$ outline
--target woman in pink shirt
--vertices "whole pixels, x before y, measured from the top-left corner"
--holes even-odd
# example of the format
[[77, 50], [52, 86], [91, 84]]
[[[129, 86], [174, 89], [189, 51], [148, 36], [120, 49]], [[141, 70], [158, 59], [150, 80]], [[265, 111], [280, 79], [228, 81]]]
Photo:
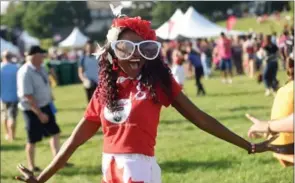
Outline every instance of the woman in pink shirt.
[[231, 40], [226, 37], [224, 33], [221, 33], [221, 36], [217, 43], [218, 54], [220, 55], [220, 68], [222, 72], [222, 82], [224, 83], [229, 82], [227, 83], [232, 83], [232, 75], [233, 77], [232, 70], [231, 51]]

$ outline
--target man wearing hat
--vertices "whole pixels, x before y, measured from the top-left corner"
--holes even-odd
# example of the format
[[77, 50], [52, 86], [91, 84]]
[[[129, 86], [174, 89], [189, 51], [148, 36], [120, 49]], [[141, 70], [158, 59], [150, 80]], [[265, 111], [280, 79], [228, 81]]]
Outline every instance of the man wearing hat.
[[35, 144], [40, 141], [41, 141], [43, 137], [51, 137], [50, 142], [51, 149], [54, 157], [58, 151], [60, 146], [59, 139], [60, 129], [56, 122], [55, 116], [52, 111], [50, 107], [50, 103], [52, 102], [52, 95], [48, 77], [46, 70], [42, 65], [44, 57], [46, 51], [38, 46], [32, 46], [27, 55], [27, 61], [19, 70], [17, 74], [17, 92], [19, 99], [19, 108], [23, 111], [24, 119], [26, 123], [27, 138], [26, 151], [28, 163], [29, 168], [33, 171], [39, 171], [40, 169], [36, 167], [34, 162], [35, 156]]

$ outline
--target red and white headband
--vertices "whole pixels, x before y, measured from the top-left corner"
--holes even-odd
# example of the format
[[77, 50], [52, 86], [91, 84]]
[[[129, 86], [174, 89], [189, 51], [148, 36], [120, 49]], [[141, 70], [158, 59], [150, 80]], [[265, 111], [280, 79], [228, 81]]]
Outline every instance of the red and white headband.
[[[129, 29], [133, 31], [145, 40], [155, 40], [157, 39], [155, 31], [151, 27], [151, 22], [146, 20], [141, 19], [141, 17], [130, 17], [121, 14], [122, 6], [119, 6], [115, 8], [111, 3], [110, 6], [115, 17], [116, 17], [113, 21], [111, 27], [108, 32], [107, 35], [107, 39], [108, 43], [110, 43], [114, 41], [117, 41], [120, 33], [125, 29]], [[101, 55], [106, 51], [104, 47], [100, 47], [99, 43], [98, 46], [98, 51], [94, 54], [97, 58]], [[112, 64], [112, 57], [108, 52], [108, 59]]]

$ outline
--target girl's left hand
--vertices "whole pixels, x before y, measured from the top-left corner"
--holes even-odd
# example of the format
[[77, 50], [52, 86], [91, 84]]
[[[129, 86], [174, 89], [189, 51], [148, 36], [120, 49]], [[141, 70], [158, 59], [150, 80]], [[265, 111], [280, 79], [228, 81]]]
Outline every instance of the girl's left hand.
[[271, 145], [270, 144], [279, 136], [277, 135], [274, 136], [269, 139], [265, 141], [260, 143], [254, 144], [255, 148], [254, 153], [260, 153], [268, 151], [272, 151]]

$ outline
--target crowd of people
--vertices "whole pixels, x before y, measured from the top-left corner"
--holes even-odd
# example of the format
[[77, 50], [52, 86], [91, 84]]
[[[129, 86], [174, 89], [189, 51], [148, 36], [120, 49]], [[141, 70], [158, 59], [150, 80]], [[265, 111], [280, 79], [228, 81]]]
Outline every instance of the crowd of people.
[[[201, 77], [209, 78], [212, 72], [221, 71], [221, 83], [234, 84], [233, 64], [237, 74], [246, 74], [251, 78], [257, 76], [259, 81], [264, 80], [267, 96], [277, 91], [272, 110], [271, 120], [279, 120], [283, 118], [290, 123], [290, 117], [293, 113], [294, 108], [293, 103], [294, 60], [292, 55], [294, 47], [294, 28], [284, 30], [282, 36], [253, 34], [247, 36], [230, 38], [223, 32], [215, 42], [202, 39], [196, 41], [168, 42], [159, 43], [156, 38], [155, 31], [151, 29], [149, 22], [141, 19], [123, 16], [118, 16], [114, 21], [107, 37], [107, 43], [97, 51], [101, 54], [98, 61], [93, 55], [95, 48], [92, 41], [88, 41], [85, 47], [85, 55], [80, 57], [78, 71], [79, 77], [84, 86], [88, 105], [84, 115], [71, 135], [60, 149], [59, 135], [61, 131], [55, 117], [57, 111], [55, 107], [49, 76], [54, 74], [50, 67], [46, 70], [43, 61], [47, 52], [38, 46], [32, 46], [26, 54], [25, 63], [19, 66], [11, 62], [11, 54], [7, 52], [2, 53], [1, 66], [1, 112], [6, 134], [5, 139], [13, 141], [16, 135], [15, 130], [18, 107], [22, 111], [27, 135], [26, 152], [28, 163], [28, 169], [21, 165], [17, 167], [24, 176], [16, 179], [30, 183], [45, 182], [61, 168], [74, 165], [67, 162], [70, 157], [78, 147], [95, 135], [101, 126], [104, 134], [104, 143], [102, 164], [103, 182], [108, 183], [113, 181], [112, 177], [117, 177], [115, 167], [117, 163], [128, 169], [124, 182], [138, 181], [153, 183], [161, 183], [161, 171], [154, 156], [154, 150], [161, 107], [172, 106], [190, 122], [204, 131], [245, 150], [250, 154], [273, 150], [277, 159], [281, 162], [284, 167], [294, 163], [294, 147], [293, 132], [290, 128], [277, 130], [276, 121], [261, 122], [252, 116], [246, 116], [255, 123], [249, 130], [249, 137], [260, 137], [267, 136], [266, 141], [257, 144], [251, 143], [232, 132], [215, 119], [195, 106], [183, 92], [186, 78], [194, 72], [197, 89], [197, 96], [206, 95], [206, 91]], [[34, 177], [33, 172], [42, 171], [35, 163], [35, 153], [36, 143], [41, 141], [44, 137], [50, 137], [50, 145], [53, 157], [53, 161], [41, 173], [38, 177]], [[276, 76], [279, 64], [280, 59], [282, 68], [286, 70], [289, 77], [289, 82], [278, 90], [279, 86]], [[280, 132], [279, 137], [275, 136]]]
[[[52, 86], [57, 79], [55, 71], [51, 66], [50, 60], [57, 60], [55, 52], [48, 52], [37, 46], [32, 46], [29, 51], [25, 53], [25, 62], [16, 62], [12, 59], [16, 57], [8, 51], [1, 52], [1, 118], [4, 127], [5, 139], [11, 142], [15, 141], [16, 133], [16, 121], [19, 109], [22, 111], [25, 123], [25, 127], [27, 134], [27, 138], [26, 151], [28, 164], [30, 171], [42, 171], [35, 163], [35, 155], [36, 143], [41, 141], [45, 137], [51, 137], [49, 142], [53, 156], [56, 155], [60, 148], [60, 128], [55, 117], [57, 110], [54, 103], [54, 97], [52, 93]], [[80, 59], [78, 69], [79, 76], [82, 83], [90, 82], [94, 84], [84, 84], [87, 102], [89, 102], [96, 88], [98, 81], [98, 62], [92, 54], [94, 51], [94, 45], [93, 41], [87, 41], [85, 48], [85, 53]], [[67, 162], [66, 166], [71, 166], [73, 165]]]
[[294, 47], [294, 26], [285, 26], [282, 34], [278, 36], [276, 32], [270, 35], [251, 33], [247, 35], [239, 36], [228, 36], [223, 32], [218, 39], [211, 39], [210, 41], [207, 39], [198, 39], [195, 41], [163, 41], [162, 54], [166, 62], [171, 68], [176, 80], [181, 85], [185, 83], [185, 78], [189, 78], [194, 70], [196, 83], [198, 90], [197, 95], [205, 94], [203, 85], [201, 81], [202, 77], [208, 78], [215, 71], [221, 71], [221, 82], [232, 84], [234, 74], [241, 75], [245, 74], [251, 78], [257, 79], [258, 83], [263, 82], [265, 87], [265, 95], [268, 96], [272, 94], [274, 95], [279, 87], [279, 82], [276, 77], [279, 68], [286, 70], [286, 61], [292, 52]]

